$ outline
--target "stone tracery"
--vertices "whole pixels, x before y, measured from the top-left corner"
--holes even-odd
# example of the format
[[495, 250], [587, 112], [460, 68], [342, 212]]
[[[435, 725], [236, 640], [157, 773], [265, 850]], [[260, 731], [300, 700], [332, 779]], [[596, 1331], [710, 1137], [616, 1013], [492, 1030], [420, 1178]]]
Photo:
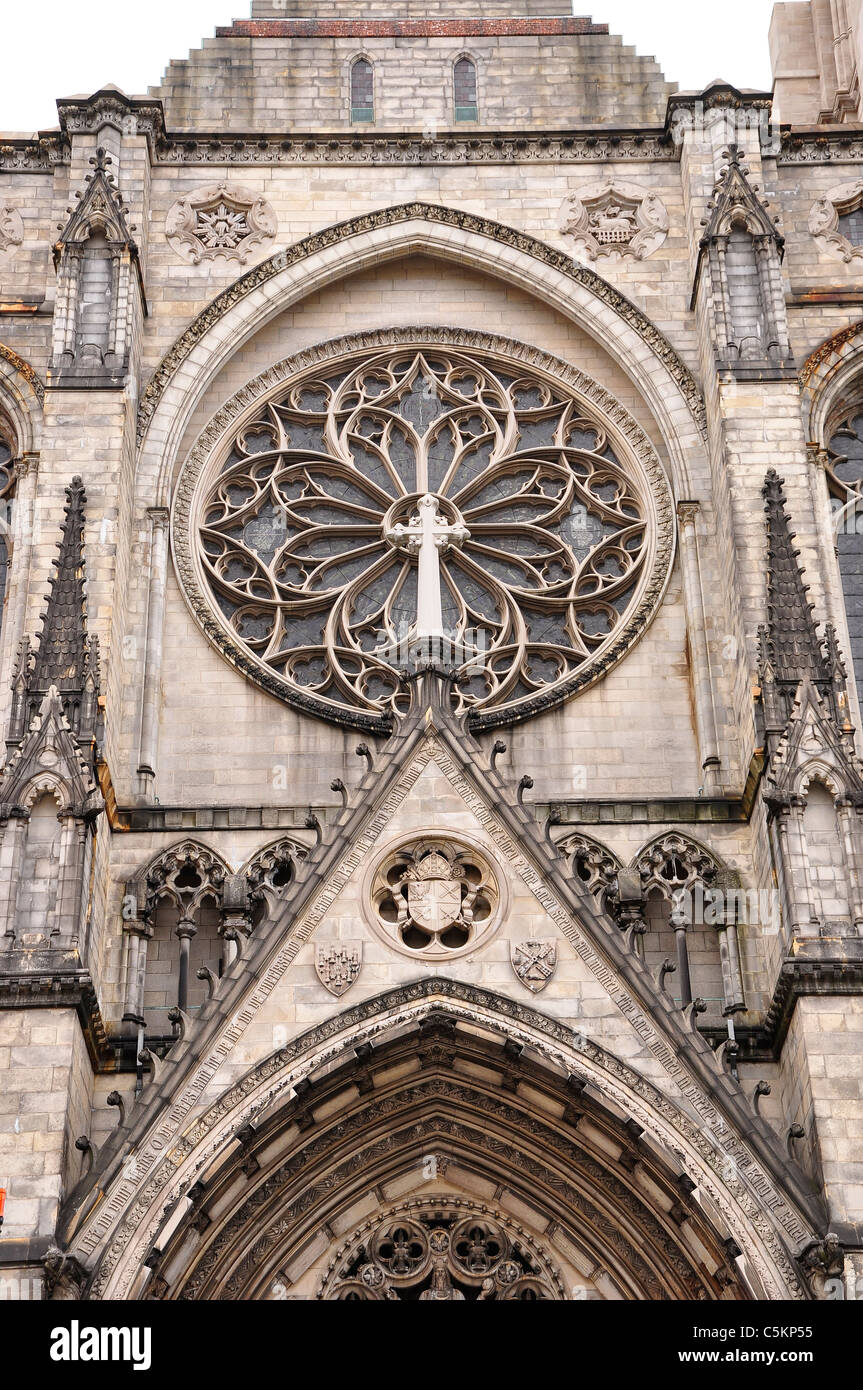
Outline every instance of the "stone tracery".
[[[455, 706], [475, 716], [508, 723], [583, 686], [608, 663], [635, 619], [648, 616], [639, 600], [670, 558], [656, 542], [652, 489], [622, 438], [566, 385], [534, 370], [489, 359], [488, 354], [417, 342], [416, 346], [385, 349], [298, 376], [266, 401], [210, 457], [192, 508], [182, 488], [174, 528], [184, 549], [197, 527], [201, 552], [188, 568], [193, 607], [220, 613], [218, 624], [206, 623], [222, 649], [269, 690], [333, 719], [355, 722], [360, 711], [384, 721], [408, 701], [399, 673], [430, 658], [458, 672]], [[445, 646], [427, 650], [428, 624], [423, 625], [423, 545], [412, 543], [426, 501], [433, 513], [439, 593], [436, 610]]]
[[560, 1278], [522, 1230], [512, 1231], [498, 1216], [461, 1199], [416, 1200], [364, 1227], [341, 1248], [324, 1277], [318, 1298], [329, 1301], [556, 1301], [565, 1297]]

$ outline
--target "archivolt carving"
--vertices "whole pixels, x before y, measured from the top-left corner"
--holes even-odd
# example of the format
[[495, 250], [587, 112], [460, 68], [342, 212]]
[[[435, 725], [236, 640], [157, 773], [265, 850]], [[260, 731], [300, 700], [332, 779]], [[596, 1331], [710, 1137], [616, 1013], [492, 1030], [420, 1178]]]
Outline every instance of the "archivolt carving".
[[[115, 1227], [90, 1289], [90, 1297], [101, 1297], [110, 1288], [112, 1297], [123, 1297], [138, 1264], [128, 1266], [119, 1285], [111, 1279], [133, 1238], [146, 1250], [161, 1225], [163, 1212], [208, 1166], [238, 1125], [266, 1112], [310, 1071], [326, 1066], [359, 1044], [373, 1041], [440, 1007], [440, 1000], [470, 1027], [495, 1028], [495, 1019], [505, 1020], [508, 1035], [535, 1051], [564, 1076], [574, 1067], [596, 1081], [601, 1093], [640, 1123], [654, 1128], [657, 1120], [680, 1138], [669, 1145], [678, 1162], [707, 1192], [748, 1254], [771, 1297], [805, 1296], [791, 1262], [777, 1238], [777, 1224], [798, 1246], [811, 1237], [758, 1168], [751, 1173], [761, 1197], [754, 1199], [746, 1173], [753, 1168], [751, 1157], [726, 1129], [714, 1139], [647, 1080], [611, 1054], [558, 1021], [535, 1012], [529, 1006], [456, 981], [428, 978], [361, 1002], [294, 1039], [255, 1068], [226, 1092], [180, 1135], [168, 1128], [136, 1151], [137, 1175], [150, 1175], [142, 1182], [126, 1177], [120, 1187], [111, 1190], [76, 1247], [86, 1256], [96, 1250], [107, 1231]], [[781, 1285], [740, 1226], [741, 1210], [782, 1274]], [[770, 1218], [762, 1203], [769, 1197]], [[690, 1152], [698, 1153], [699, 1163], [694, 1165]], [[171, 1113], [182, 1119], [176, 1103]]]
[[[204, 1297], [245, 1298], [264, 1285], [275, 1265], [287, 1257], [292, 1243], [304, 1241], [304, 1230], [318, 1226], [323, 1210], [331, 1211], [334, 1195], [347, 1206], [377, 1181], [403, 1174], [405, 1156], [443, 1151], [456, 1162], [468, 1163], [487, 1180], [492, 1176], [522, 1201], [529, 1191], [540, 1222], [558, 1221], [599, 1260], [614, 1261], [615, 1282], [635, 1295], [656, 1300], [672, 1296], [702, 1299], [710, 1296], [703, 1268], [695, 1269], [684, 1247], [649, 1206], [643, 1193], [623, 1180], [603, 1153], [598, 1156], [575, 1132], [564, 1133], [520, 1104], [497, 1096], [462, 1079], [436, 1075], [369, 1100], [349, 1114], [341, 1112], [293, 1152], [269, 1174], [214, 1233], [172, 1295], [184, 1300]], [[692, 1209], [702, 1237], [711, 1239], [702, 1213]], [[553, 1288], [558, 1283], [547, 1263], [541, 1273]], [[326, 1284], [341, 1265], [338, 1255], [325, 1279]], [[533, 1258], [543, 1267], [538, 1247], [531, 1242]]]
[[591, 260], [601, 257], [618, 256], [642, 260], [658, 250], [667, 237], [668, 217], [666, 207], [656, 193], [633, 184], [610, 179], [584, 186], [570, 196], [566, 204], [566, 219], [562, 228], [563, 234], [574, 238], [577, 253]]
[[460, 547], [442, 554], [442, 606], [453, 664], [463, 674], [453, 699], [485, 726], [512, 722], [567, 698], [596, 680], [630, 648], [651, 617], [668, 577], [673, 541], [670, 495], [662, 468], [643, 432], [612, 397], [574, 368], [505, 340], [457, 330], [431, 328], [377, 333], [326, 344], [268, 370], [238, 393], [214, 418], [185, 463], [172, 512], [175, 556], [187, 598], [202, 627], [232, 663], [273, 694], [326, 718], [383, 731], [407, 697], [397, 674], [409, 661], [417, 604], [417, 568], [396, 541], [423, 494], [432, 493], [445, 521], [462, 524]]
[[166, 217], [165, 233], [173, 249], [194, 265], [220, 257], [245, 264], [252, 251], [273, 240], [277, 231], [277, 221], [272, 207], [264, 198], [241, 186], [221, 182], [202, 188], [175, 202]]

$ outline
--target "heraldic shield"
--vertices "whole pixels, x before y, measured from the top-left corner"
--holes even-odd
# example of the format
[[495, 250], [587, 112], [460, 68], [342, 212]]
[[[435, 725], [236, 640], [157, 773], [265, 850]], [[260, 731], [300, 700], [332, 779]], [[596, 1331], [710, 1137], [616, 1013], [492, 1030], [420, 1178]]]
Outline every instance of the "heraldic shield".
[[521, 982], [532, 992], [538, 993], [546, 986], [553, 975], [557, 964], [557, 942], [551, 938], [513, 942], [511, 946], [511, 962], [515, 973]]
[[[440, 877], [425, 877], [408, 882], [408, 904], [412, 920], [436, 935], [459, 919], [462, 907], [461, 881], [450, 879], [451, 868], [441, 856], [428, 856], [440, 860], [442, 869]], [[430, 866], [423, 865], [427, 872]]]

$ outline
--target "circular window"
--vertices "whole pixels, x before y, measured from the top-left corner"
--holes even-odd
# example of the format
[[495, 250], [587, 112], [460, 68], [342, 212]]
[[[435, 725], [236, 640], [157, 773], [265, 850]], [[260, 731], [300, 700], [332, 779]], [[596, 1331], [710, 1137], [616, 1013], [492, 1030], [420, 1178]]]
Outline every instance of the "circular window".
[[473, 951], [485, 943], [498, 924], [501, 904], [500, 880], [487, 855], [453, 836], [436, 834], [405, 842], [385, 853], [373, 870], [369, 890], [374, 925], [387, 943], [406, 953], [439, 962]]
[[[331, 345], [266, 373], [233, 400], [193, 450], [178, 486], [173, 525], [175, 556], [188, 599], [209, 635], [235, 664], [272, 692], [305, 709], [364, 728], [383, 728], [410, 700], [403, 673], [431, 661], [457, 673], [452, 702], [478, 729], [523, 718], [582, 689], [622, 656], [651, 617], [668, 573], [672, 544], [670, 495], [655, 454], [637, 425], [599, 387], [565, 364], [494, 338], [456, 347], [467, 335], [437, 329], [432, 337], [399, 333], [400, 341], [368, 348]], [[506, 347], [531, 361], [507, 359]]]

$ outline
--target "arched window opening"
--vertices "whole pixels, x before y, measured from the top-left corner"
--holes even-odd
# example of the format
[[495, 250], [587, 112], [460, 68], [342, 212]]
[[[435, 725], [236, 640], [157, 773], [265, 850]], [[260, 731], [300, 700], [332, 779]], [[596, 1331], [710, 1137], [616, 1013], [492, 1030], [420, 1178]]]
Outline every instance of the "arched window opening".
[[374, 121], [374, 82], [372, 65], [366, 58], [358, 58], [351, 67], [350, 80], [351, 123], [370, 123]]
[[[699, 846], [674, 833], [653, 844], [636, 861], [644, 895], [644, 933], [642, 937], [643, 961], [655, 978], [666, 959], [676, 968], [666, 979], [665, 988], [678, 1005], [684, 1005], [701, 997], [708, 1006], [701, 1022], [713, 1026], [720, 1024], [724, 1013], [736, 1000], [740, 990], [735, 988], [730, 999], [723, 974], [720, 933], [734, 929], [735, 914], [729, 912], [722, 893], [715, 892], [720, 866]], [[731, 954], [737, 959], [736, 947]]]
[[61, 828], [58, 818], [58, 805], [51, 794], [44, 794], [35, 801], [29, 816], [20, 873], [15, 927], [16, 940], [22, 945], [35, 945], [49, 940], [54, 929], [60, 868], [60, 848]]
[[803, 818], [810, 882], [813, 901], [812, 908], [822, 930], [829, 935], [832, 928], [837, 934], [848, 935], [851, 929], [851, 913], [847, 888], [847, 875], [841, 830], [833, 798], [829, 791], [822, 783], [814, 781], [809, 786]]
[[754, 241], [749, 231], [741, 226], [735, 226], [729, 234], [725, 261], [732, 323], [732, 335], [741, 358], [760, 358], [768, 347], [766, 325], [767, 317], [763, 301]]
[[146, 917], [153, 932], [147, 947], [143, 981], [142, 1009], [148, 1039], [170, 1040], [173, 1032], [169, 1012], [178, 1006], [194, 1016], [208, 998], [207, 980], [198, 980], [198, 970], [205, 967], [217, 978], [222, 974], [224, 954], [222, 927], [221, 898], [225, 875], [223, 865], [210, 851], [190, 843], [165, 853], [150, 870], [146, 882]]
[[469, 58], [463, 57], [456, 62], [454, 68], [454, 105], [456, 122], [474, 122], [478, 120], [477, 77], [476, 65]]
[[267, 918], [295, 880], [299, 865], [307, 857], [307, 849], [296, 842], [286, 838], [273, 845], [269, 845], [254, 856], [245, 873], [248, 890], [251, 928], [255, 929]]
[[104, 232], [93, 232], [84, 245], [82, 261], [78, 319], [76, 337], [76, 354], [96, 359], [101, 365], [109, 347], [113, 283], [113, 254]]
[[850, 411], [841, 422], [830, 430], [827, 448], [827, 476], [834, 518], [835, 541], [849, 633], [850, 652], [859, 698], [863, 689], [863, 410], [858, 406]]

